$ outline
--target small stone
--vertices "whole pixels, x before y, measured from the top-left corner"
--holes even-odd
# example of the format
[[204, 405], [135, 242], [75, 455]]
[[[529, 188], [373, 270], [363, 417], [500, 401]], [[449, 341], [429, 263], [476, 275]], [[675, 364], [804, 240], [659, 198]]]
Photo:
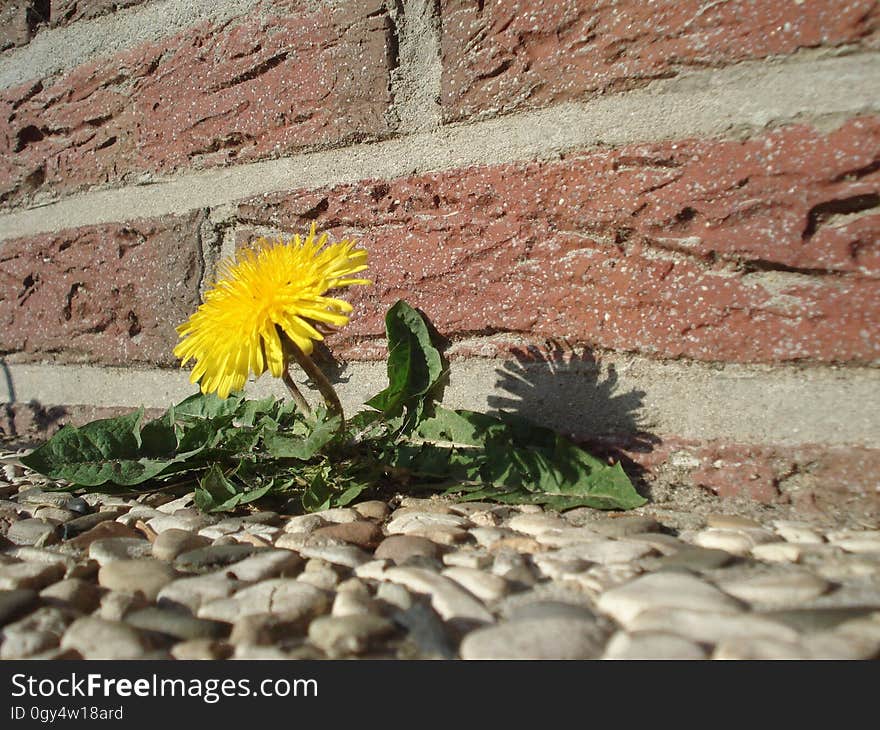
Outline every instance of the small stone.
[[751, 604], [758, 604], [782, 606], [796, 606], [809, 601], [825, 593], [829, 587], [828, 582], [809, 572], [798, 570], [779, 571], [719, 580], [717, 584], [723, 591]]
[[460, 550], [443, 554], [443, 563], [448, 566], [453, 567], [461, 567], [479, 569], [489, 566], [493, 561], [493, 557], [486, 551], [480, 549]]
[[769, 637], [753, 637], [744, 636], [733, 639], [727, 639], [719, 642], [714, 651], [712, 658], [718, 660], [785, 660], [808, 659], [813, 658], [809, 649], [796, 640], [782, 640]]
[[101, 523], [115, 520], [119, 515], [119, 510], [107, 510], [85, 515], [72, 519], [64, 524], [63, 529], [63, 537], [68, 540], [76, 537], [86, 532]]
[[131, 612], [145, 607], [149, 605], [148, 601], [141, 593], [133, 594], [110, 591], [101, 598], [100, 608], [95, 613], [96, 616], [107, 621], [122, 621], [126, 615]]
[[240, 532], [243, 528], [243, 522], [241, 518], [228, 518], [216, 523], [203, 527], [197, 531], [198, 535], [209, 540], [216, 540]]
[[242, 581], [255, 582], [270, 578], [295, 576], [301, 571], [303, 564], [303, 559], [293, 551], [281, 549], [266, 549], [233, 564], [226, 569], [227, 574]]
[[[628, 515], [614, 518], [604, 518], [580, 525], [588, 528], [592, 532], [607, 537], [621, 538], [636, 534], [653, 533], [660, 530], [661, 526], [654, 518]], [[567, 513], [564, 517], [572, 521]]]
[[631, 534], [627, 536], [628, 540], [636, 542], [644, 542], [651, 546], [657, 552], [665, 556], [673, 555], [684, 549], [691, 547], [676, 537], [660, 533], [641, 533]]
[[880, 538], [863, 538], [853, 537], [851, 538], [837, 540], [835, 543], [844, 550], [851, 553], [875, 553], [880, 554]]
[[311, 533], [310, 538], [325, 537], [366, 548], [373, 548], [383, 540], [383, 534], [381, 528], [374, 522], [359, 520], [317, 528]]
[[590, 562], [602, 564], [623, 563], [629, 562], [645, 556], [654, 551], [648, 543], [623, 540], [604, 540], [601, 541], [568, 546], [558, 551], [557, 556], [569, 558], [576, 558]]
[[136, 560], [150, 556], [152, 552], [152, 545], [148, 540], [140, 538], [116, 537], [93, 541], [89, 547], [89, 557], [102, 566], [112, 562], [123, 560]]
[[128, 613], [125, 618], [125, 623], [142, 630], [168, 635], [181, 640], [196, 639], [214, 639], [224, 636], [228, 631], [228, 625], [214, 621], [197, 618], [186, 612], [164, 608], [150, 606]]
[[627, 563], [618, 563], [605, 566], [597, 565], [582, 573], [566, 576], [566, 580], [577, 583], [580, 587], [594, 597], [606, 591], [619, 586], [632, 580], [642, 572], [636, 565]]
[[732, 613], [742, 610], [740, 603], [706, 582], [692, 575], [676, 572], [663, 572], [645, 575], [621, 586], [608, 590], [599, 597], [597, 605], [601, 611], [611, 615], [624, 626], [629, 626], [640, 613], [649, 609], [658, 607], [669, 608], [689, 608], [699, 610]]
[[545, 546], [533, 538], [524, 536], [501, 537], [503, 538], [494, 541], [488, 545], [488, 549], [493, 552], [509, 551], [513, 551], [524, 554], [532, 554], [539, 553], [545, 550]]
[[164, 514], [156, 516], [146, 521], [146, 524], [158, 534], [170, 529], [176, 529], [191, 532], [196, 532], [217, 520], [211, 520], [207, 515], [197, 514], [182, 514], [179, 512], [174, 514]]
[[65, 544], [83, 550], [90, 549], [93, 543], [114, 538], [127, 538], [141, 540], [145, 537], [138, 530], [117, 521], [104, 520], [99, 523], [90, 529], [67, 541]]
[[178, 660], [210, 660], [227, 659], [232, 652], [231, 647], [227, 643], [210, 639], [196, 639], [179, 642], [171, 648], [170, 652], [173, 657]]
[[179, 554], [174, 561], [174, 566], [179, 570], [192, 573], [206, 572], [229, 566], [250, 556], [257, 552], [261, 548], [251, 545], [235, 544], [233, 545], [212, 545]]
[[152, 546], [152, 555], [157, 559], [165, 561], [172, 561], [179, 555], [209, 545], [210, 539], [186, 530], [171, 528], [158, 534]]
[[876, 659], [880, 650], [880, 640], [846, 634], [837, 631], [809, 635], [803, 638], [802, 642], [811, 655], [807, 658], [820, 659], [859, 660]]
[[376, 600], [382, 601], [403, 611], [409, 610], [413, 604], [413, 597], [403, 585], [392, 583], [380, 583], [376, 592]]
[[431, 498], [403, 497], [400, 502], [401, 510], [397, 510], [402, 514], [408, 512], [420, 512], [424, 513], [428, 512], [440, 514], [449, 514], [452, 510], [452, 505], [447, 501], [441, 498]]
[[387, 504], [378, 500], [369, 500], [353, 505], [353, 508], [361, 517], [378, 521], [382, 521], [389, 515], [391, 511]]
[[13, 555], [19, 560], [30, 563], [59, 564], [65, 569], [65, 578], [75, 577], [80, 578], [88, 578], [97, 574], [98, 566], [97, 562], [89, 559], [79, 560], [67, 554], [56, 552], [55, 548], [47, 549], [36, 548], [28, 546], [19, 546], [7, 552]]
[[728, 515], [717, 513], [706, 515], [706, 523], [709, 527], [722, 529], [739, 530], [759, 529], [763, 526], [758, 522], [749, 518], [733, 515]]
[[[358, 547], [351, 545], [331, 545], [322, 547], [309, 546], [300, 548], [298, 552], [305, 558], [319, 558], [335, 565], [339, 565], [353, 569], [371, 560], [371, 556]], [[281, 547], [280, 540], [277, 546]]]
[[533, 600], [515, 604], [507, 611], [507, 620], [512, 621], [554, 619], [573, 619], [597, 623], [599, 617], [589, 608], [582, 605], [553, 600]]
[[94, 583], [77, 578], [69, 578], [58, 582], [42, 590], [40, 596], [46, 604], [75, 609], [83, 613], [91, 613], [99, 606], [102, 592]]
[[334, 590], [339, 582], [339, 576], [330, 567], [319, 571], [309, 571], [301, 573], [297, 578], [298, 581], [308, 584], [329, 592]]
[[845, 608], [820, 608], [786, 609], [764, 612], [760, 615], [770, 620], [783, 623], [801, 632], [818, 632], [836, 627], [849, 621], [859, 620], [873, 612], [871, 608], [849, 607]]
[[592, 622], [566, 618], [546, 618], [539, 620], [518, 620], [472, 631], [464, 637], [460, 647], [461, 658], [470, 660], [479, 659], [562, 660], [593, 659], [600, 656], [603, 648], [600, 633]]
[[265, 526], [279, 526], [282, 522], [282, 518], [277, 512], [268, 510], [263, 510], [246, 515], [240, 518], [244, 524], [259, 524]]
[[338, 656], [363, 653], [377, 640], [394, 633], [394, 625], [386, 619], [372, 614], [358, 614], [345, 616], [326, 616], [317, 618], [310, 623], [308, 631], [309, 641], [330, 656]]
[[272, 645], [277, 644], [293, 636], [303, 635], [309, 617], [295, 615], [288, 617], [264, 613], [256, 613], [242, 616], [235, 620], [229, 636], [229, 643], [236, 645]]
[[[499, 541], [505, 538], [513, 538], [515, 533], [505, 528], [495, 527], [475, 527], [470, 529], [470, 534], [479, 546], [490, 548]], [[540, 546], [533, 540], [530, 541], [540, 549]], [[530, 539], [528, 538], [516, 537], [516, 539]]]
[[540, 513], [541, 514], [522, 514], [512, 517], [508, 522], [508, 527], [518, 532], [533, 536], [540, 535], [551, 530], [562, 530], [570, 527], [570, 523], [562, 518], [557, 516]]
[[391, 564], [390, 560], [381, 559], [379, 560], [372, 560], [362, 564], [354, 569], [354, 575], [361, 579], [384, 580], [384, 575], [385, 571]]
[[184, 607], [195, 614], [202, 604], [221, 599], [225, 599], [247, 585], [242, 581], [233, 579], [222, 573], [218, 573], [192, 577], [180, 578], [169, 583], [162, 588], [157, 597], [158, 605], [179, 606]]
[[[293, 579], [280, 578], [268, 580], [253, 586], [238, 591], [232, 600], [238, 605], [238, 616], [259, 613], [270, 613], [312, 617], [325, 612], [330, 606], [329, 596], [326, 592]], [[203, 604], [198, 616], [225, 620], [224, 616], [213, 616], [210, 607], [214, 604]]]
[[110, 562], [102, 566], [98, 575], [98, 583], [102, 586], [115, 591], [126, 593], [141, 593], [148, 601], [155, 601], [162, 588], [177, 577], [177, 572], [166, 563], [152, 559], [143, 560], [126, 560]]
[[551, 553], [534, 555], [533, 561], [543, 575], [553, 580], [563, 579], [567, 576], [571, 574], [581, 573], [589, 567], [590, 563], [580, 558], [572, 556], [561, 555], [556, 552]]
[[194, 504], [194, 492], [190, 492], [180, 497], [167, 501], [155, 507], [156, 510], [165, 514], [174, 514], [177, 510], [189, 508]]
[[403, 585], [409, 590], [428, 595], [435, 610], [446, 620], [460, 619], [468, 621], [489, 622], [493, 620], [491, 613], [469, 593], [462, 589], [452, 580], [426, 569], [410, 567], [394, 567], [386, 570], [383, 576], [385, 580]]
[[387, 559], [399, 565], [404, 563], [413, 556], [422, 556], [432, 558], [438, 558], [441, 553], [441, 547], [436, 543], [426, 538], [412, 535], [391, 535], [383, 540], [376, 549], [374, 554], [377, 559]]
[[660, 570], [673, 571], [685, 570], [690, 571], [698, 571], [711, 570], [726, 566], [736, 559], [732, 553], [723, 550], [697, 547], [685, 544], [681, 549], [672, 554], [656, 559], [651, 559], [650, 565]]
[[28, 518], [13, 523], [7, 531], [6, 538], [14, 544], [40, 546], [56, 544], [60, 541], [60, 528], [55, 524], [46, 522], [40, 519]]
[[725, 550], [736, 555], [744, 556], [749, 554], [754, 546], [759, 544], [776, 541], [776, 537], [771, 533], [759, 529], [744, 530], [736, 530], [716, 528], [713, 527], [698, 533], [694, 536], [694, 544], [705, 548]]
[[785, 540], [790, 543], [813, 544], [820, 544], [824, 542], [823, 537], [805, 524], [789, 521], [777, 520], [773, 523], [776, 532]]
[[439, 530], [437, 528], [465, 528], [470, 522], [465, 518], [457, 515], [422, 512], [413, 512], [394, 517], [386, 526], [388, 534], [406, 534], [427, 536], [423, 533]]
[[677, 607], [651, 607], [640, 613], [628, 623], [627, 628], [631, 631], [669, 632], [700, 643], [719, 643], [726, 640], [735, 641], [748, 638], [766, 638], [795, 642], [798, 637], [797, 633], [787, 626], [749, 613], [733, 613]]
[[38, 506], [47, 506], [60, 508], [83, 514], [89, 511], [89, 505], [81, 498], [70, 495], [63, 492], [49, 491], [45, 491], [35, 488], [19, 491], [17, 497], [17, 501], [22, 504]]
[[524, 586], [531, 586], [537, 581], [537, 577], [527, 558], [517, 552], [507, 551], [500, 551], [495, 556], [491, 569], [492, 573], [505, 579], [510, 582], [520, 584]]
[[77, 517], [78, 513], [55, 507], [40, 507], [33, 512], [33, 518], [62, 524], [71, 520]]
[[615, 660], [699, 660], [706, 659], [706, 651], [698, 644], [673, 634], [657, 632], [643, 632], [632, 634], [618, 632], [611, 638], [606, 647], [602, 659]]
[[342, 593], [349, 592], [355, 595], [366, 598], [370, 597], [370, 591], [366, 583], [357, 577], [353, 577], [341, 582], [337, 587], [337, 592]]
[[803, 552], [801, 548], [797, 544], [785, 542], [768, 543], [752, 547], [752, 556], [757, 559], [769, 562], [788, 563], [796, 563], [801, 559]]
[[86, 659], [136, 659], [142, 657], [148, 649], [143, 637], [133, 628], [125, 624], [92, 617], [83, 617], [76, 620], [66, 631], [61, 641], [61, 649], [74, 649]]
[[0, 659], [21, 659], [57, 647], [63, 633], [76, 616], [75, 612], [51, 607], [43, 607], [14, 623], [7, 624], [0, 632], [2, 639], [0, 646]]
[[336, 594], [334, 599], [331, 611], [331, 615], [336, 616], [343, 616], [367, 614], [373, 614], [378, 613], [376, 603], [372, 598], [348, 591], [341, 591]]
[[3, 626], [10, 622], [14, 621], [31, 609], [38, 601], [38, 595], [35, 590], [20, 588], [22, 589], [0, 590], [0, 626]]
[[284, 525], [283, 530], [285, 533], [296, 534], [309, 534], [315, 530], [327, 524], [325, 520], [317, 514], [305, 514], [307, 515], [296, 516], [289, 519]]
[[330, 508], [332, 509], [321, 510], [314, 513], [328, 523], [335, 523], [337, 524], [353, 522], [360, 519], [360, 515], [352, 508]]
[[507, 581], [500, 577], [477, 569], [457, 567], [443, 569], [442, 575], [452, 579], [483, 602], [490, 602], [498, 600], [508, 593], [509, 587]]
[[30, 589], [39, 590], [63, 578], [65, 570], [61, 564], [55, 563], [28, 563], [19, 562], [4, 565], [0, 565], [0, 590]]

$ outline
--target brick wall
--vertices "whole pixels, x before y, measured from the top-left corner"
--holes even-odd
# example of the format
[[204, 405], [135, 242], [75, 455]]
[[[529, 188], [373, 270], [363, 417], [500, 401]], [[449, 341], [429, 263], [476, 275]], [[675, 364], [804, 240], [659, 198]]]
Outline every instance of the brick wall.
[[880, 4], [873, 0], [744, 1], [426, 0], [9, 0], [0, 9], [0, 347], [3, 365], [4, 436], [21, 440], [88, 417], [140, 405], [158, 409], [191, 391], [173, 358], [174, 328], [193, 310], [220, 257], [255, 235], [301, 232], [313, 222], [335, 236], [357, 237], [371, 253], [373, 286], [348, 293], [355, 309], [351, 324], [328, 343], [350, 366], [340, 388], [350, 406], [382, 386], [382, 316], [398, 297], [423, 309], [450, 342], [451, 404], [514, 409], [592, 443], [643, 479], [643, 487], [689, 484], [766, 501], [795, 500], [806, 508], [872, 510], [880, 503], [880, 55]]

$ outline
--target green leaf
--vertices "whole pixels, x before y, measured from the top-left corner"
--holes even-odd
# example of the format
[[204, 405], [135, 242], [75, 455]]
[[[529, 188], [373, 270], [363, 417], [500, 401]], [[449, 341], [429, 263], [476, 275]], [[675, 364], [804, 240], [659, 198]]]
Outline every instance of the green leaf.
[[225, 509], [232, 509], [240, 502], [241, 496], [236, 488], [227, 478], [219, 464], [214, 463], [199, 481], [199, 485], [194, 492], [194, 502], [199, 509], [208, 512], [219, 511]]
[[143, 408], [133, 413], [115, 418], [98, 420], [81, 427], [65, 426], [48, 441], [20, 460], [25, 465], [51, 478], [67, 480], [78, 486], [93, 487], [108, 483], [124, 486], [136, 485], [159, 475], [167, 468], [180, 460], [173, 447], [163, 454], [161, 448], [172, 445], [167, 433], [160, 425], [152, 428], [147, 432], [148, 443], [143, 447], [140, 428], [143, 415]]
[[401, 299], [391, 307], [386, 316], [386, 330], [389, 353], [387, 367], [389, 386], [365, 404], [390, 416], [398, 415], [404, 408], [414, 413], [417, 420], [422, 411], [423, 403], [437, 384], [442, 374], [442, 360], [438, 351], [432, 343], [429, 331], [420, 313]]
[[521, 419], [502, 419], [478, 413], [437, 408], [434, 415], [421, 423], [412, 435], [404, 438], [387, 453], [389, 465], [420, 477], [471, 482], [466, 490], [454, 485], [447, 493], [466, 491], [465, 499], [540, 504], [556, 509], [584, 506], [600, 509], [629, 509], [645, 503], [619, 465], [610, 466], [552, 431], [532, 425], [528, 429]]
[[328, 479], [330, 469], [329, 464], [315, 474], [304, 491], [301, 498], [302, 504], [305, 510], [310, 512], [319, 511], [330, 507], [333, 491]]
[[244, 393], [234, 393], [223, 400], [213, 393], [207, 394], [198, 393], [185, 399], [173, 407], [175, 416], [191, 416], [199, 418], [211, 418], [234, 414], [244, 399]]
[[339, 416], [333, 416], [326, 418], [319, 416], [310, 424], [311, 430], [305, 435], [282, 431], [264, 435], [264, 446], [270, 455], [277, 458], [291, 458], [307, 461], [311, 459], [337, 436], [341, 423]]

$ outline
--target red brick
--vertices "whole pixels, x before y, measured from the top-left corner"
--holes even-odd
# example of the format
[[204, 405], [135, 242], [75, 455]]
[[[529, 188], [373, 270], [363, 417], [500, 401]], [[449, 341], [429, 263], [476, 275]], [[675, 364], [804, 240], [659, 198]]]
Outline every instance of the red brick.
[[51, 0], [51, 8], [50, 23], [52, 27], [62, 26], [76, 21], [93, 19], [123, 9], [144, 4], [149, 0]]
[[0, 116], [6, 131], [0, 138], [0, 202], [19, 203], [38, 191], [64, 193], [98, 183], [138, 180], [144, 173], [160, 173], [275, 157], [300, 149], [381, 136], [388, 131], [384, 115], [389, 104], [387, 42], [390, 24], [380, 0], [314, 9], [304, 0], [287, 0], [223, 26], [202, 23], [178, 35], [81, 66], [54, 83], [34, 81], [0, 93]]
[[47, 0], [5, 0], [0, 6], [0, 51], [27, 44], [32, 38], [39, 26], [48, 21], [49, 8]]
[[239, 206], [240, 239], [250, 236], [251, 226], [271, 226], [289, 231], [304, 231], [313, 220], [337, 237], [357, 237], [370, 252], [373, 287], [356, 287], [345, 295], [356, 305], [354, 317], [333, 348], [357, 358], [356, 342], [382, 336], [384, 311], [399, 297], [423, 309], [443, 334], [453, 339], [505, 332], [671, 358], [737, 362], [807, 361], [869, 364], [880, 359], [880, 118], [866, 116], [825, 135], [806, 126], [791, 126], [745, 141], [689, 140], [586, 153], [558, 161], [476, 168], [261, 197]]
[[721, 440], [687, 440], [672, 436], [634, 435], [601, 436], [584, 442], [591, 452], [621, 462], [630, 475], [646, 484], [674, 488], [678, 486], [700, 487], [721, 497], [742, 497], [765, 503], [792, 504], [804, 512], [823, 512], [830, 518], [837, 511], [846, 512], [851, 517], [859, 511], [875, 519], [880, 518], [880, 449], [858, 446], [813, 444], [787, 445], [768, 443], [738, 443]]
[[811, 0], [803, 3], [768, 0], [733, 0], [711, 3], [704, 0], [587, 2], [579, 0], [441, 0], [443, 74], [442, 79], [442, 103], [446, 120], [589, 97], [604, 92], [632, 88], [653, 79], [670, 77], [687, 68], [725, 65], [744, 60], [791, 53], [797, 49], [858, 43], [876, 45], [880, 7], [872, 0]]
[[0, 349], [9, 363], [49, 359], [58, 362], [95, 362], [105, 364], [176, 364], [171, 351], [177, 341], [175, 327], [189, 316], [199, 303], [199, 285], [203, 272], [198, 230], [204, 216], [201, 212], [184, 216], [71, 229], [57, 233], [5, 241], [0, 258]]

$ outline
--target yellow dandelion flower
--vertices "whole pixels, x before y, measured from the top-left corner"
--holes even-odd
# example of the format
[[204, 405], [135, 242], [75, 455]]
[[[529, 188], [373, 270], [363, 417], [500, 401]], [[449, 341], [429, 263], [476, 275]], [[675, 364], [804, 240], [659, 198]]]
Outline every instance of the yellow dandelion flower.
[[181, 339], [173, 351], [184, 367], [192, 358], [196, 361], [190, 379], [192, 383], [200, 382], [202, 393], [216, 392], [222, 399], [244, 386], [250, 371], [259, 376], [267, 369], [276, 377], [282, 377], [287, 366], [279, 329], [308, 356], [313, 350], [313, 341], [324, 339], [312, 322], [339, 327], [347, 324], [352, 307], [348, 302], [324, 295], [330, 290], [355, 284], [370, 284], [369, 280], [351, 277], [367, 268], [367, 251], [357, 248], [354, 241], [344, 240], [325, 247], [327, 234], [316, 239], [314, 224], [304, 241], [297, 235], [289, 242], [261, 239], [220, 265], [220, 276], [204, 297], [203, 302], [189, 320], [176, 329]]

